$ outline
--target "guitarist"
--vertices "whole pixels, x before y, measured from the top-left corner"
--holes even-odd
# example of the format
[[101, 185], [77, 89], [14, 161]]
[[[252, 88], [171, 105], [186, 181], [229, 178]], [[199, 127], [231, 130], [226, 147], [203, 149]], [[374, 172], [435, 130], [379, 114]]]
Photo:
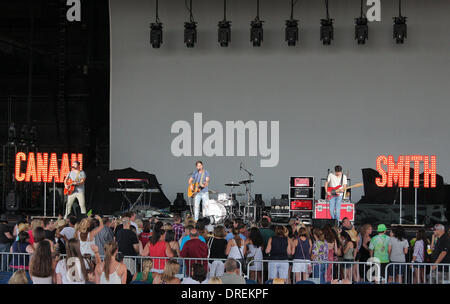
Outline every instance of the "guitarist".
[[77, 160], [72, 163], [72, 169], [69, 173], [64, 180], [64, 184], [67, 189], [70, 188], [68, 181], [70, 179], [75, 187], [73, 193], [68, 195], [65, 216], [64, 218], [67, 219], [71, 211], [73, 203], [77, 198], [82, 214], [82, 218], [86, 214], [85, 201], [85, 189], [84, 185], [86, 178], [85, 172], [80, 170], [80, 164]]
[[188, 182], [191, 189], [195, 192], [195, 184], [198, 183], [198, 192], [194, 194], [194, 220], [198, 222], [200, 203], [202, 200], [202, 205], [204, 208], [204, 203], [208, 201], [209, 199], [208, 185], [210, 180], [210, 176], [208, 172], [204, 169], [202, 161], [197, 161], [195, 165], [196, 165], [196, 171], [194, 171]]
[[[342, 172], [342, 167], [338, 164], [335, 168], [335, 172], [329, 174], [325, 183], [325, 187], [328, 196], [333, 196], [329, 200], [329, 209], [331, 214], [331, 218], [334, 219], [340, 220], [340, 211], [344, 192], [345, 193], [347, 185], [347, 178]], [[329, 191], [328, 187], [336, 187], [338, 186], [342, 186], [336, 190], [336, 195], [332, 195], [331, 191]]]

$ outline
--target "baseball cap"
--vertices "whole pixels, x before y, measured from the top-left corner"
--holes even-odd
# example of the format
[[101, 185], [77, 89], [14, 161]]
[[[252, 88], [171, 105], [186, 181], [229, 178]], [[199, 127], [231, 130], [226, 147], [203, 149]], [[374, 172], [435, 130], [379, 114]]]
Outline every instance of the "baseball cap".
[[385, 224], [379, 224], [377, 228], [377, 232], [383, 232], [387, 230], [387, 226], [386, 228]]

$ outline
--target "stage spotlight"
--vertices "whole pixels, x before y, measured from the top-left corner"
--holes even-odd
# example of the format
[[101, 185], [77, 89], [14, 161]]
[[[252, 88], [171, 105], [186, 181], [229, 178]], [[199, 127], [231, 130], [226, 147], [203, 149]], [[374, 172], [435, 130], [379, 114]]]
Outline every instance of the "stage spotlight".
[[298, 0], [294, 1], [295, 0], [291, 0], [291, 12], [290, 19], [286, 20], [285, 39], [285, 40], [288, 44], [288, 46], [295, 46], [299, 38], [299, 35], [298, 20], [294, 19], [294, 7]]
[[298, 22], [299, 21], [295, 20], [291, 19], [292, 20], [286, 20], [285, 39], [285, 40], [288, 44], [288, 46], [295, 46], [298, 40], [299, 35]]
[[402, 44], [404, 43], [404, 39], [407, 38], [407, 28], [406, 21], [407, 17], [401, 16], [397, 17], [394, 17], [394, 24], [393, 37], [396, 41], [397, 44]]
[[15, 127], [14, 122], [11, 122], [11, 123], [8, 129], [8, 142], [10, 145], [14, 145], [15, 143], [16, 135], [16, 131]]
[[227, 8], [227, 0], [223, 0], [224, 5], [223, 10], [224, 16], [223, 20], [218, 23], [218, 41], [221, 47], [228, 47], [228, 46], [231, 41], [231, 22], [227, 20], [226, 12]]
[[357, 43], [360, 44], [365, 44], [365, 43], [368, 38], [368, 19], [364, 17], [360, 17], [355, 19], [355, 40], [357, 40]]
[[397, 44], [402, 44], [404, 43], [404, 39], [407, 38], [407, 28], [406, 21], [407, 17], [401, 15], [401, 0], [399, 0], [399, 15], [398, 17], [394, 17], [393, 34], [393, 38], [395, 39]]
[[323, 45], [331, 45], [331, 40], [335, 39], [334, 38], [333, 19], [330, 18], [329, 13], [329, 5], [328, 0], [325, 0], [326, 10], [326, 15], [327, 15], [326, 19], [321, 19], [320, 35], [320, 39], [323, 43]]
[[161, 45], [163, 41], [163, 34], [162, 29], [163, 27], [161, 21], [160, 23], [159, 14], [159, 0], [156, 0], [155, 5], [156, 3], [155, 16], [155, 23], [151, 23], [150, 28], [151, 29], [150, 34], [150, 44], [151, 44], [153, 48], [160, 48]]
[[192, 10], [192, 0], [190, 0], [190, 4], [191, 5], [187, 6], [187, 1], [189, 0], [185, 0], [186, 7], [188, 10], [190, 14], [190, 20], [189, 22], [185, 22], [184, 27], [185, 27], [184, 34], [184, 42], [188, 48], [192, 48], [194, 47], [196, 42], [197, 42], [197, 30], [196, 26], [197, 24], [194, 20]]
[[334, 38], [333, 19], [321, 19], [320, 38], [323, 43], [323, 45], [331, 45], [331, 40], [335, 39]]
[[361, 0], [360, 3], [360, 16], [359, 18], [355, 18], [355, 41], [356, 39], [358, 44], [365, 44], [365, 43], [368, 38], [368, 19], [364, 16], [363, 7], [363, 0]]
[[231, 26], [230, 21], [222, 20], [224, 21], [220, 21], [218, 25], [218, 41], [221, 47], [228, 47], [228, 46], [231, 41]]
[[260, 47], [263, 40], [263, 23], [264, 21], [259, 20], [259, 0], [257, 0], [257, 13], [256, 17], [252, 22], [251, 20], [250, 39], [254, 47]]
[[260, 47], [263, 40], [263, 29], [262, 25], [263, 21], [257, 20], [255, 18], [255, 20], [251, 22], [251, 41], [254, 47]]
[[184, 41], [186, 45], [188, 48], [192, 48], [194, 47], [196, 42], [197, 42], [197, 35], [196, 22], [185, 22], [184, 39]]
[[163, 41], [163, 34], [162, 27], [162, 23], [151, 23], [150, 42], [153, 48], [160, 48], [161, 45]]

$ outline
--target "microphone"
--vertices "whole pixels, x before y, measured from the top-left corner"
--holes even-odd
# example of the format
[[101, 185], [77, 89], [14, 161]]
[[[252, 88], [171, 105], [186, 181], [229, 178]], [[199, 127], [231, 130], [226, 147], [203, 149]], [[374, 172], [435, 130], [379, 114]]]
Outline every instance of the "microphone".
[[240, 162], [240, 170], [242, 170], [242, 162]]

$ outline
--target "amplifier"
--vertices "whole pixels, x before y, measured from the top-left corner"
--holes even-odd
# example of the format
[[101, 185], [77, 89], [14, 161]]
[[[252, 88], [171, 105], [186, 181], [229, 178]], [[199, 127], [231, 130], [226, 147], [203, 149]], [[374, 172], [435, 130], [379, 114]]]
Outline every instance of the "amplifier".
[[313, 210], [313, 201], [311, 200], [291, 200], [291, 204], [290, 206], [291, 210]]
[[[329, 203], [324, 200], [318, 200], [315, 205], [314, 212], [314, 218], [317, 219], [331, 219], [331, 216], [329, 207]], [[346, 217], [351, 221], [354, 221], [355, 213], [355, 211], [354, 204], [349, 202], [343, 201], [341, 205], [340, 220], [341, 220]]]
[[291, 188], [291, 199], [295, 199], [300, 198], [300, 199], [304, 198], [309, 199], [313, 199], [314, 197], [314, 189], [312, 188]]
[[299, 211], [291, 211], [291, 217], [294, 217], [300, 219], [311, 219], [312, 217], [312, 212], [304, 211], [303, 211], [297, 210]]
[[314, 187], [314, 177], [291, 177], [291, 182], [290, 180], [291, 186], [292, 187]]

